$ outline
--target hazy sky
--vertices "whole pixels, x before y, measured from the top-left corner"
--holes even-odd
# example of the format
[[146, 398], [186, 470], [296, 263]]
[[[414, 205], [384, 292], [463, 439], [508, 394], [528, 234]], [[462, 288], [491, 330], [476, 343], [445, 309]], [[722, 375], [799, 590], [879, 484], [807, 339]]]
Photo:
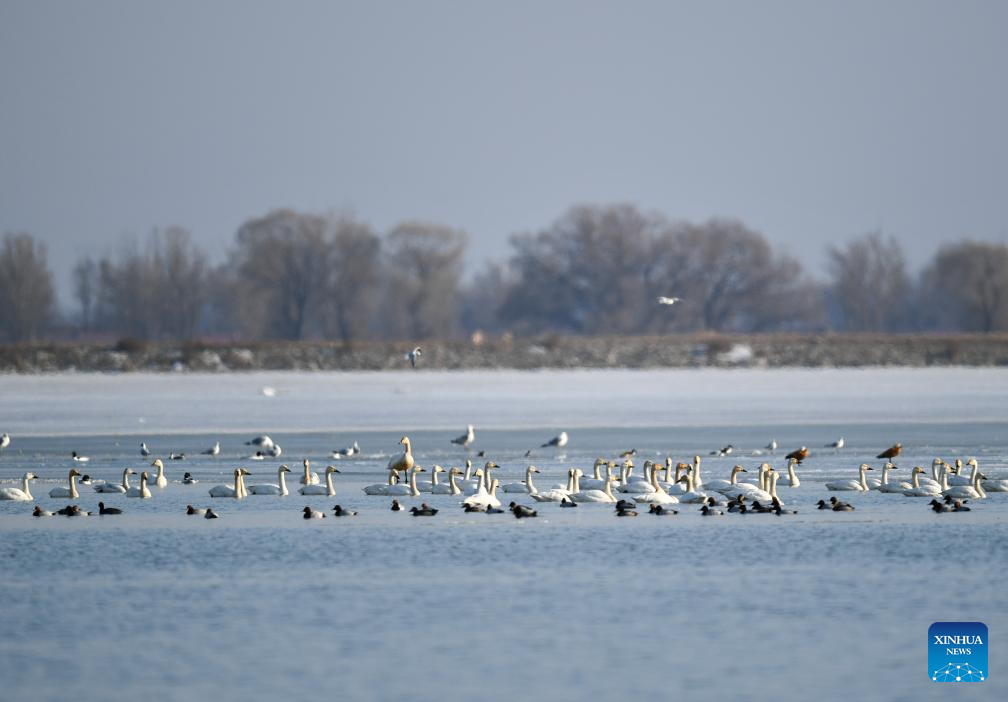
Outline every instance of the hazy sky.
[[579, 1], [415, 2], [87, 1], [0, 0], [0, 231], [29, 231], [44, 239], [64, 293], [70, 267], [81, 253], [105, 253], [124, 238], [174, 223], [189, 228], [215, 258], [222, 257], [242, 220], [281, 206], [317, 211], [348, 210], [384, 229], [407, 217], [434, 220], [465, 228], [472, 235], [471, 262], [506, 253], [508, 234], [545, 226], [574, 203], [632, 202], [677, 218], [739, 217], [821, 271], [825, 245], [879, 228], [902, 239], [917, 265], [942, 241], [964, 237], [1008, 241], [1008, 2], [589, 2]]

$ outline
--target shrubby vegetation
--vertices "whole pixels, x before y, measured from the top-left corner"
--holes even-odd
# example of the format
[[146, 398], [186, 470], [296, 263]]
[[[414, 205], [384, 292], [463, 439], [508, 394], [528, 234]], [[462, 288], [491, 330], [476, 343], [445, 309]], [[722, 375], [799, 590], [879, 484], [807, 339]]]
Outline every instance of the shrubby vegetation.
[[[815, 280], [800, 262], [773, 248], [763, 234], [736, 220], [716, 219], [698, 223], [676, 221], [627, 205], [574, 207], [543, 230], [512, 236], [507, 260], [490, 262], [470, 276], [463, 269], [468, 237], [463, 231], [435, 223], [405, 222], [382, 234], [358, 219], [280, 209], [243, 223], [225, 260], [214, 264], [186, 230], [175, 227], [156, 232], [110, 256], [80, 259], [73, 271], [74, 315], [56, 321], [52, 278], [44, 247], [27, 234], [6, 234], [0, 248], [0, 339], [17, 342], [49, 337], [103, 336], [137, 342], [198, 338], [366, 340], [456, 338], [474, 333], [606, 335], [694, 332], [813, 332], [998, 331], [1008, 329], [1008, 245], [967, 241], [944, 245], [917, 276], [909, 270], [898, 241], [875, 232], [828, 249], [828, 280]], [[655, 304], [659, 294], [682, 298], [673, 308]]]

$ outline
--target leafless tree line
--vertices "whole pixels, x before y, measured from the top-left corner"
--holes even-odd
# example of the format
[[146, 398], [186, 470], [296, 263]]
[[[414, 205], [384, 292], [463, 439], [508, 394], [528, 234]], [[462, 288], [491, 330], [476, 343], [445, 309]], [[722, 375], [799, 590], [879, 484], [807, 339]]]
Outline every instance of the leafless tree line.
[[[764, 236], [736, 220], [714, 219], [700, 223], [679, 222], [626, 205], [575, 207], [541, 231], [512, 236], [507, 260], [490, 262], [465, 281], [463, 266], [468, 236], [458, 229], [422, 222], [406, 222], [381, 235], [366, 223], [350, 217], [279, 210], [243, 223], [225, 260], [215, 266], [187, 231], [176, 227], [154, 232], [140, 242], [129, 242], [112, 255], [82, 258], [73, 269], [73, 292], [77, 306], [72, 326], [76, 333], [153, 340], [210, 338], [363, 340], [448, 338], [479, 329], [489, 333], [658, 334], [704, 330], [727, 332], [817, 331], [1008, 331], [1008, 245], [967, 241], [942, 246], [919, 275], [912, 275], [898, 241], [875, 232], [828, 249], [828, 281], [816, 281], [798, 260], [775, 251]], [[0, 338], [20, 342], [68, 332], [55, 324], [55, 297], [45, 247], [26, 234], [7, 234], [0, 252]], [[682, 299], [673, 306], [656, 305], [658, 295]]]

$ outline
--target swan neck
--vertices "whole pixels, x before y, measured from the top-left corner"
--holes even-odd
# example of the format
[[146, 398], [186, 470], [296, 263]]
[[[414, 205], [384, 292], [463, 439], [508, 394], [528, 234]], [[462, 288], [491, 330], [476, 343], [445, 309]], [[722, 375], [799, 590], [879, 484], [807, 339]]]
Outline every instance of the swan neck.
[[72, 474], [69, 476], [70, 494], [71, 498], [75, 499], [79, 498], [79, 494], [76, 485], [76, 476]]
[[527, 469], [526, 482], [527, 493], [531, 495], [538, 493], [533, 483], [533, 472], [531, 469]]
[[333, 477], [334, 473], [327, 470], [326, 475], [326, 479], [327, 495], [331, 497], [335, 495], [335, 491], [333, 481]]
[[449, 475], [449, 480], [450, 494], [455, 495], [459, 494], [460, 492], [456, 482], [456, 473], [452, 471]]
[[278, 484], [280, 488], [280, 494], [283, 496], [287, 496], [289, 493], [285, 481], [285, 471], [279, 469], [278, 474]]

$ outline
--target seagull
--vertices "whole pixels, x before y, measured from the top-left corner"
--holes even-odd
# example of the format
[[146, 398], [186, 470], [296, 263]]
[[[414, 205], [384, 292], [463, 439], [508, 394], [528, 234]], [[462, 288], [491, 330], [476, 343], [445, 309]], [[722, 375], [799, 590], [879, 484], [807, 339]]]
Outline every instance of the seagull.
[[659, 304], [664, 305], [671, 306], [681, 301], [681, 298], [677, 297], [658, 296], [657, 301]]
[[218, 440], [212, 447], [205, 450], [201, 452], [202, 455], [206, 455], [215, 456], [219, 455], [220, 451], [220, 444]]
[[798, 464], [801, 464], [802, 461], [809, 456], [809, 451], [807, 447], [803, 446], [789, 453], [785, 457], [786, 460], [795, 459]]
[[411, 367], [415, 369], [417, 360], [422, 354], [422, 349], [418, 346], [411, 351], [405, 355], [405, 358], [410, 361]]
[[147, 446], [145, 442], [141, 442], [140, 449], [140, 455], [143, 457], [147, 457], [151, 455], [151, 452]]
[[550, 447], [562, 448], [568, 444], [568, 434], [563, 430], [561, 433], [540, 446], [541, 448]]
[[838, 453], [840, 449], [844, 448], [845, 444], [845, 439], [841, 436], [839, 439], [824, 446], [824, 448], [832, 448]]
[[361, 451], [357, 441], [354, 441], [351, 446], [345, 447], [337, 450], [333, 450], [331, 454], [333, 458], [350, 457], [359, 454]]
[[765, 447], [771, 454], [775, 452], [778, 447], [778, 443], [775, 439], [771, 439], [767, 446]]
[[451, 443], [463, 446], [465, 448], [467, 448], [474, 442], [475, 438], [474, 425], [468, 424], [466, 433], [455, 438], [451, 439]]
[[245, 445], [253, 446], [257, 446], [264, 449], [272, 447], [274, 444], [273, 440], [267, 435], [260, 435], [245, 443]]
[[0, 450], [6, 448], [10, 445], [11, 441], [11, 437], [7, 433], [3, 433], [0, 437]]

